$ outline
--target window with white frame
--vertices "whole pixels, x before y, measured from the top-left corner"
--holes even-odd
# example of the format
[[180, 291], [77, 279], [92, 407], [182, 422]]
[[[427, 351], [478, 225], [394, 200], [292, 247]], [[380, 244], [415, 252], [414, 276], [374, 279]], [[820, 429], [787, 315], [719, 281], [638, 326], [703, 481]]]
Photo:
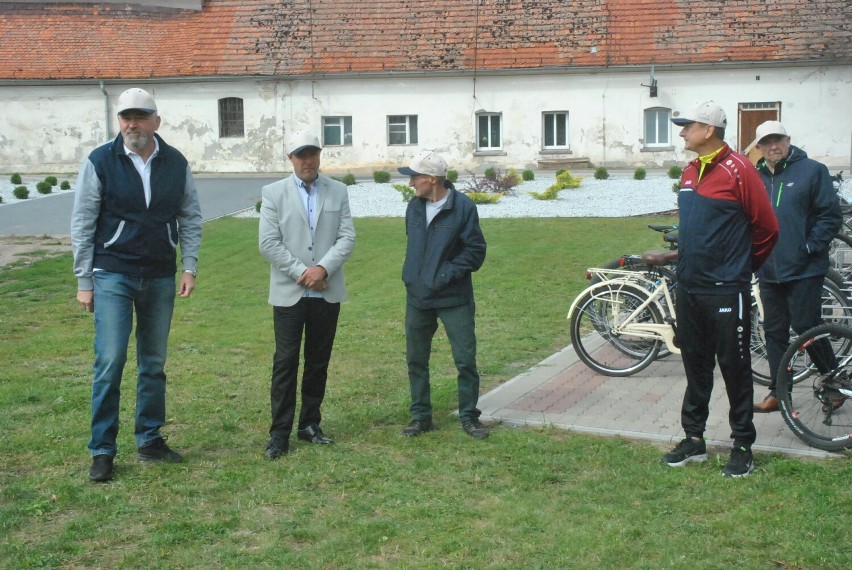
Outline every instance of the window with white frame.
[[498, 113], [481, 113], [477, 115], [477, 146], [478, 150], [496, 150], [501, 148], [501, 123], [502, 115]]
[[352, 144], [352, 116], [329, 116], [322, 118], [323, 128], [323, 146], [347, 146]]
[[561, 149], [568, 148], [568, 111], [559, 111], [557, 112], [547, 112], [543, 113], [543, 149]]
[[668, 147], [672, 145], [670, 135], [671, 129], [670, 124], [671, 114], [671, 110], [667, 108], [656, 107], [644, 110], [644, 147]]
[[235, 138], [244, 137], [244, 126], [243, 99], [230, 97], [231, 98], [223, 98], [218, 100], [219, 116], [219, 134], [220, 138]]
[[388, 125], [388, 145], [402, 145], [417, 144], [418, 140], [418, 119], [417, 115], [396, 115], [387, 117]]

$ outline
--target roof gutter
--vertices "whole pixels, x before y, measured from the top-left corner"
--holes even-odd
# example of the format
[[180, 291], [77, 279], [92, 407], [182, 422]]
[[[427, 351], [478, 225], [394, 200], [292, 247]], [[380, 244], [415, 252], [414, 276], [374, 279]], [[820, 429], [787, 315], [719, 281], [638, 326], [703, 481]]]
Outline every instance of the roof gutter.
[[478, 76], [546, 75], [569, 74], [573, 75], [636, 72], [646, 73], [652, 64], [656, 71], [691, 71], [721, 69], [752, 69], [756, 66], [763, 68], [830, 67], [851, 65], [849, 60], [834, 60], [771, 61], [751, 61], [743, 62], [723, 61], [707, 63], [683, 64], [662, 64], [653, 62], [631, 65], [591, 66], [559, 66], [532, 68], [510, 68], [490, 70], [486, 69], [432, 70], [371, 72], [320, 73], [303, 73], [279, 75], [168, 76], [137, 78], [116, 78], [105, 80], [90, 78], [64, 79], [20, 79], [0, 78], [0, 86], [53, 85], [89, 85], [99, 82], [107, 81], [114, 85], [156, 84], [165, 82], [174, 83], [206, 83], [215, 82], [254, 81], [360, 79], [435, 77], [465, 77]]

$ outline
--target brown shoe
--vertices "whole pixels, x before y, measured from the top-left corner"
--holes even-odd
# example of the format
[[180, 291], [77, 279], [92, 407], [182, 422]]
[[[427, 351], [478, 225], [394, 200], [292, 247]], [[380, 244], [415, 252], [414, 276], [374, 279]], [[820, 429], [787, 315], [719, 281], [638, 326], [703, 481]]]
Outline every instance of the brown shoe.
[[753, 411], [756, 413], [767, 413], [774, 412], [779, 410], [779, 401], [777, 397], [772, 395], [767, 395], [761, 403], [753, 405]]

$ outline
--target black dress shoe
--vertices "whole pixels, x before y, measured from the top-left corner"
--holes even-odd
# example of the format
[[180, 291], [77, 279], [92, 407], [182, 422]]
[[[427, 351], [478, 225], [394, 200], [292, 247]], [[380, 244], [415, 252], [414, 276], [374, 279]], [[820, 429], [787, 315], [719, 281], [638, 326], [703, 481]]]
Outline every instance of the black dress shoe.
[[401, 435], [410, 437], [413, 436], [418, 436], [423, 433], [436, 430], [436, 428], [431, 419], [426, 419], [424, 420], [413, 420], [402, 430]]
[[267, 459], [274, 460], [289, 452], [289, 439], [279, 435], [272, 435], [267, 444], [264, 454]]
[[298, 430], [297, 435], [298, 439], [315, 444], [324, 445], [329, 445], [334, 443], [334, 441], [325, 435], [319, 426], [308, 425], [306, 428]]
[[106, 482], [112, 480], [114, 476], [114, 472], [113, 457], [107, 454], [101, 454], [93, 456], [93, 462], [88, 475], [88, 480], [96, 482]]

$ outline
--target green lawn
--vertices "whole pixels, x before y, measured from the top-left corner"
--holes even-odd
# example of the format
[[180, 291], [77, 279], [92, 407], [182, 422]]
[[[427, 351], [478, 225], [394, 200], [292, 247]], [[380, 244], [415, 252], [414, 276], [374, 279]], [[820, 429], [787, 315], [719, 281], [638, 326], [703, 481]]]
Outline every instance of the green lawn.
[[[171, 339], [167, 436], [187, 460], [178, 466], [136, 463], [132, 427], [134, 364], [128, 366], [115, 482], [95, 485], [86, 480], [93, 326], [76, 302], [70, 255], [0, 272], [0, 568], [484, 568], [735, 568], [798, 569], [849, 568], [852, 472], [848, 458], [817, 461], [757, 453], [757, 470], [750, 479], [723, 480], [719, 460], [675, 470], [657, 465], [662, 450], [652, 444], [579, 435], [554, 429], [496, 428], [488, 440], [476, 441], [463, 434], [454, 418], [455, 376], [445, 335], [438, 333], [433, 360], [433, 397], [440, 431], [409, 440], [398, 435], [409, 418], [403, 330], [404, 292], [400, 277], [405, 235], [401, 219], [356, 219], [357, 247], [346, 269], [351, 299], [343, 306], [324, 411], [324, 428], [338, 443], [322, 449], [294, 441], [291, 454], [274, 463], [263, 458], [269, 412], [268, 389], [273, 340], [270, 306], [266, 305], [268, 270], [256, 247], [257, 220], [223, 219], [205, 225], [198, 288], [189, 300], [178, 300]], [[483, 391], [509, 379], [570, 343], [564, 314], [583, 285], [585, 267], [662, 243], [645, 225], [666, 222], [669, 218], [571, 219], [483, 219], [489, 249], [485, 266], [475, 277]]]

